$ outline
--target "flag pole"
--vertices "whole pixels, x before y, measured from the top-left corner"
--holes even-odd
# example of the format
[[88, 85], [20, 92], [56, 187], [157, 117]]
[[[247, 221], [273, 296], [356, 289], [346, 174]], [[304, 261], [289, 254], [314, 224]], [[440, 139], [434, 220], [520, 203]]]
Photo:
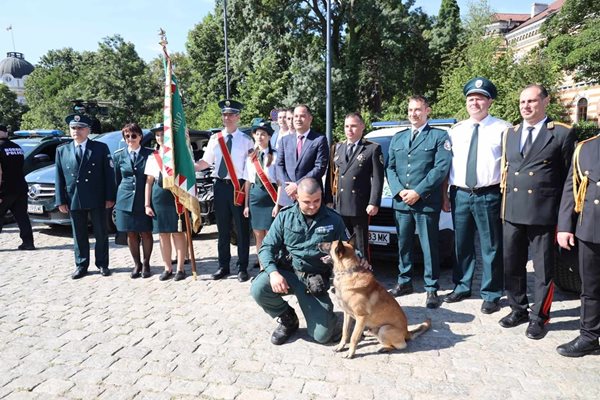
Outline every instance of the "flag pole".
[[191, 263], [191, 268], [192, 272], [193, 280], [197, 280], [197, 273], [196, 262], [193, 245], [192, 238], [192, 234], [191, 223], [188, 210], [184, 210], [185, 219], [186, 227], [186, 232], [188, 249]]

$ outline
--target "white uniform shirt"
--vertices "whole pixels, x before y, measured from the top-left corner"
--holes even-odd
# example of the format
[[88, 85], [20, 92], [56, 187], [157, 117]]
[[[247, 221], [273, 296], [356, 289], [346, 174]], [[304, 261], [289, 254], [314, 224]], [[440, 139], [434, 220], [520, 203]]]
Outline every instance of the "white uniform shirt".
[[534, 128], [532, 132], [532, 139], [531, 143], [533, 143], [536, 139], [543, 125], [545, 124], [547, 117], [545, 117], [539, 122], [535, 125], [532, 126], [525, 121], [523, 121], [522, 126], [523, 124], [522, 130], [520, 146], [520, 150], [522, 151], [524, 145], [527, 137], [529, 127], [533, 127]]
[[[235, 170], [238, 179], [248, 180], [248, 172], [246, 166], [246, 161], [248, 154], [253, 148], [254, 145], [252, 139], [237, 128], [233, 135], [232, 142], [231, 157]], [[222, 153], [218, 142], [217, 133], [211, 136], [202, 159], [203, 160], [210, 165], [214, 165], [214, 169], [211, 177], [218, 178], [218, 172], [222, 158]], [[223, 130], [223, 138], [226, 145], [227, 141], [227, 136], [225, 130]], [[231, 179], [228, 172], [226, 179]]]
[[[248, 177], [248, 181], [251, 183], [256, 183], [260, 178], [257, 176], [256, 169], [252, 160], [251, 157], [247, 157], [246, 166]], [[263, 168], [270, 182], [274, 184], [276, 183], [276, 152], [273, 152], [273, 156], [271, 164], [269, 167]], [[266, 160], [268, 153], [268, 149], [262, 150], [264, 159]], [[257, 152], [257, 157], [260, 157], [258, 153]], [[256, 151], [261, 151], [260, 149]]]
[[148, 158], [145, 165], [144, 174], [148, 176], [152, 176], [156, 179], [158, 179], [160, 175], [161, 171], [155, 156], [154, 154], [151, 154]]
[[[502, 150], [502, 139], [504, 131], [511, 126], [508, 122], [489, 115], [479, 122], [477, 161], [477, 188], [500, 184], [500, 174]], [[452, 149], [453, 155], [449, 178], [449, 184], [464, 188], [466, 188], [466, 172], [469, 149], [472, 135], [476, 121], [469, 119], [460, 122], [451, 128], [449, 134], [452, 144]]]

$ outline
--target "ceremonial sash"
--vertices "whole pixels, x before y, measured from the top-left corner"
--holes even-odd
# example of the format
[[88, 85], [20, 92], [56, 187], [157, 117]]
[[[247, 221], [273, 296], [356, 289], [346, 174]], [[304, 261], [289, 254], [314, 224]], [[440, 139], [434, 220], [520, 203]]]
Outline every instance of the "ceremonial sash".
[[235, 206], [243, 206], [245, 198], [245, 194], [238, 180], [236, 175], [235, 170], [231, 157], [224, 140], [222, 132], [219, 132], [217, 135], [218, 142], [222, 153], [223, 160], [225, 161], [226, 167], [234, 187], [234, 196], [233, 201]]
[[252, 161], [255, 168], [258, 176], [260, 180], [270, 196], [274, 203], [277, 203], [277, 193], [271, 182], [270, 182], [255, 153], [252, 156]]

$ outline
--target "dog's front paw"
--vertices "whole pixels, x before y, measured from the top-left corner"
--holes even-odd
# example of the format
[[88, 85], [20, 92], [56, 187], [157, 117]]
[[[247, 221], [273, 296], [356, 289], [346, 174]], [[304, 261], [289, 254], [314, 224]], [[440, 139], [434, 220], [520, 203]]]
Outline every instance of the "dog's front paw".
[[354, 351], [349, 350], [344, 356], [344, 358], [348, 359], [352, 359], [353, 358], [355, 353], [354, 352]]
[[341, 343], [339, 344], [334, 348], [334, 352], [339, 352], [343, 351], [345, 347], [345, 343]]

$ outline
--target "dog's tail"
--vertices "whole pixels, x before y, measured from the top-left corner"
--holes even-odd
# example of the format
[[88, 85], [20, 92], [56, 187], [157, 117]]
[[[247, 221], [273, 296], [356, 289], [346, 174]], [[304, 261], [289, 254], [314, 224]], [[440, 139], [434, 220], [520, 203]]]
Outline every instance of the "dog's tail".
[[409, 330], [409, 335], [408, 340], [412, 340], [416, 338], [426, 331], [431, 328], [431, 319], [426, 319], [425, 321], [417, 326], [413, 329]]

